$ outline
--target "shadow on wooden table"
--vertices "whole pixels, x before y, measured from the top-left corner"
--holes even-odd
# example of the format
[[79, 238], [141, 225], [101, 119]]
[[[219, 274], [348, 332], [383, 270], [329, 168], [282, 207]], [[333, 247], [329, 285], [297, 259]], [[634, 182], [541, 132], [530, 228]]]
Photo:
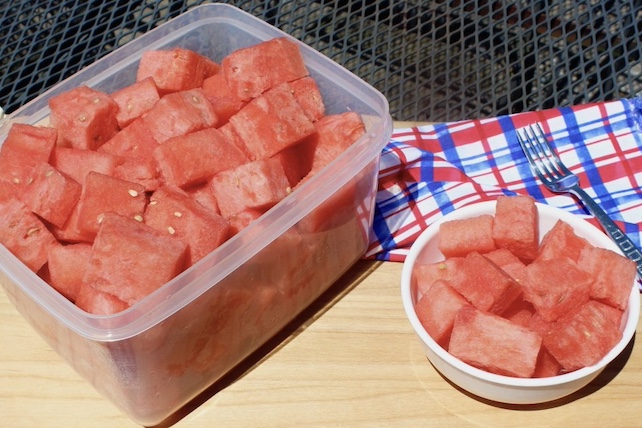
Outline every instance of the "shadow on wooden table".
[[605, 368], [593, 381], [578, 391], [570, 395], [550, 402], [528, 405], [516, 405], [497, 402], [479, 397], [461, 388], [442, 376], [445, 380], [455, 388], [464, 394], [480, 402], [496, 407], [510, 410], [527, 411], [543, 410], [558, 407], [572, 402], [588, 396], [599, 390], [611, 382], [622, 370], [631, 356], [635, 341], [635, 335], [623, 352], [609, 364]]
[[178, 411], [159, 424], [153, 428], [171, 427], [218, 393], [250, 373], [261, 361], [269, 357], [272, 353], [276, 352], [304, 331], [344, 296], [352, 290], [382, 262], [367, 260], [361, 260], [352, 267], [318, 298], [298, 315], [280, 331], [244, 360]]

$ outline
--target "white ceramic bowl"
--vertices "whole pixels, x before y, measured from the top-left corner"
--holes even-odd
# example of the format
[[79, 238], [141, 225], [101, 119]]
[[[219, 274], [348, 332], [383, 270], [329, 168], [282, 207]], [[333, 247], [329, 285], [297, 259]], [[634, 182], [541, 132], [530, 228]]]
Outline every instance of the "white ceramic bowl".
[[[587, 385], [613, 360], [623, 351], [634, 335], [637, 327], [640, 311], [640, 294], [636, 283], [632, 284], [628, 308], [625, 312], [622, 338], [612, 350], [597, 364], [568, 373], [549, 378], [517, 378], [493, 374], [474, 367], [452, 356], [432, 339], [422, 326], [414, 310], [414, 306], [418, 298], [412, 284], [412, 273], [414, 265], [418, 262], [438, 262], [445, 258], [438, 249], [438, 239], [439, 225], [446, 221], [466, 218], [495, 213], [495, 201], [487, 201], [466, 206], [451, 212], [424, 230], [413, 245], [403, 267], [401, 282], [401, 292], [404, 309], [413, 328], [424, 347], [426, 355], [435, 368], [445, 377], [461, 388], [479, 397], [498, 402], [513, 404], [533, 404], [551, 401], [567, 396]], [[537, 204], [539, 215], [540, 239], [560, 218], [571, 225], [579, 236], [583, 237], [596, 246], [605, 248], [621, 253], [607, 235], [582, 218], [556, 208], [541, 204]]]

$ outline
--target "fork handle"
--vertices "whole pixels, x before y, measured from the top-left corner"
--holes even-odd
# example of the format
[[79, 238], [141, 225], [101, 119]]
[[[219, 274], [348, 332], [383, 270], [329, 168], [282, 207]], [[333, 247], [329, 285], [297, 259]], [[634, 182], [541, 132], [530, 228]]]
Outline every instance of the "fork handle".
[[581, 200], [588, 209], [597, 219], [607, 233], [620, 249], [626, 257], [634, 261], [637, 267], [638, 276], [642, 279], [642, 252], [626, 234], [619, 228], [599, 205], [582, 189], [577, 186], [569, 190]]

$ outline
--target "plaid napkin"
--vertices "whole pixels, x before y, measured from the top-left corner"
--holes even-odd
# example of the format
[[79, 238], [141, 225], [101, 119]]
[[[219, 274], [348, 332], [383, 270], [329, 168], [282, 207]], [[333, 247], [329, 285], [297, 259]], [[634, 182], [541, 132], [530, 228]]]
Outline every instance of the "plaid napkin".
[[557, 151], [564, 163], [580, 177], [580, 184], [627, 234], [639, 246], [642, 238], [642, 98], [631, 99], [525, 113], [480, 120], [470, 120], [394, 130], [390, 141], [382, 152], [373, 230], [366, 257], [380, 260], [401, 262], [405, 259], [410, 247], [422, 230], [448, 212], [474, 202], [496, 198], [500, 195], [529, 194], [540, 202], [556, 206], [595, 221], [573, 196], [549, 192], [536, 180], [516, 139], [515, 129], [538, 121], [542, 123], [544, 131], [551, 134]]

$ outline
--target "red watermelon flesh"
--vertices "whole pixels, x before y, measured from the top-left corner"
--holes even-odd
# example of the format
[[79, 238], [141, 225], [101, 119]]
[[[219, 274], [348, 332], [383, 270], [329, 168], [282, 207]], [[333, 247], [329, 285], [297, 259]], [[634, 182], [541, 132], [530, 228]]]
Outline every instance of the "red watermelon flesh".
[[542, 239], [539, 252], [538, 259], [543, 260], [553, 259], [563, 257], [567, 257], [577, 262], [582, 249], [592, 246], [586, 239], [577, 235], [569, 224], [559, 219], [550, 230], [545, 235]]
[[542, 338], [538, 334], [511, 322], [499, 316], [481, 311], [469, 305], [459, 310], [456, 316], [451, 335], [448, 351], [454, 356], [467, 363], [483, 370], [502, 375], [526, 378], [531, 377], [535, 371], [537, 360], [542, 342]]
[[95, 150], [111, 138], [119, 129], [116, 117], [118, 105], [105, 93], [83, 85], [49, 98], [50, 116], [50, 125], [57, 129], [58, 135], [57, 144], [62, 146], [88, 150]]
[[111, 94], [111, 98], [115, 101], [119, 108], [116, 117], [118, 124], [121, 129], [127, 126], [151, 108], [160, 98], [154, 79], [150, 76], [125, 87]]
[[525, 299], [532, 303], [536, 310], [548, 322], [554, 321], [588, 301], [592, 278], [569, 258], [562, 257], [548, 260], [537, 260], [526, 267], [526, 279], [522, 284]]
[[116, 155], [124, 157], [139, 158], [151, 157], [154, 151], [159, 145], [144, 120], [139, 118], [135, 120], [121, 130], [98, 149], [98, 152]]
[[538, 358], [537, 363], [533, 377], [536, 378], [552, 377], [561, 373], [562, 367], [559, 363], [546, 348], [545, 346], [542, 346]]
[[229, 238], [235, 235], [248, 226], [255, 220], [259, 218], [264, 212], [263, 210], [251, 209], [246, 209], [229, 217], [228, 219], [230, 222], [230, 233]]
[[219, 120], [219, 126], [227, 123], [230, 117], [239, 111], [247, 102], [238, 98], [231, 90], [223, 73], [218, 73], [204, 80], [202, 87], [204, 92], [211, 104]]
[[220, 210], [218, 204], [210, 186], [209, 183], [205, 183], [198, 185], [189, 187], [184, 189], [187, 193], [204, 207], [211, 212], [218, 214], [220, 214]]
[[54, 237], [49, 231], [43, 222], [34, 214], [19, 200], [13, 198], [0, 203], [0, 212], [2, 212], [3, 219], [0, 223], [0, 243], [2, 244], [31, 270], [37, 272], [44, 266], [47, 261], [49, 247], [55, 245], [59, 245]]
[[287, 196], [289, 187], [289, 183], [280, 162], [276, 159], [268, 158], [247, 163], [233, 169], [223, 171], [213, 177], [210, 182], [212, 190], [218, 202], [221, 213], [224, 217], [229, 217], [247, 209], [266, 210]]
[[208, 128], [203, 130], [172, 138], [159, 145], [154, 152], [154, 156], [159, 166], [162, 175], [166, 183], [184, 188], [203, 183], [219, 172], [232, 169], [248, 162], [247, 158], [241, 150], [231, 142], [218, 130], [214, 128]]
[[50, 163], [54, 167], [79, 183], [83, 183], [87, 174], [91, 171], [93, 171], [107, 175], [113, 175], [116, 168], [123, 159], [119, 157], [108, 153], [103, 153], [96, 151], [86, 150], [64, 147], [55, 147], [53, 151]]
[[571, 371], [598, 363], [622, 338], [619, 321], [622, 315], [622, 311], [591, 299], [570, 315], [557, 321], [553, 327], [544, 337], [544, 345], [566, 371]]
[[82, 187], [78, 182], [60, 172], [48, 163], [42, 163], [33, 171], [33, 179], [26, 187], [23, 197], [24, 202], [33, 212], [52, 224], [58, 227], [62, 227], [65, 223], [68, 217], [80, 198]]
[[149, 77], [153, 78], [159, 92], [163, 95], [171, 92], [175, 92], [197, 88], [203, 84], [204, 79], [217, 71], [219, 67], [210, 60], [194, 51], [181, 48], [175, 48], [167, 50], [153, 50], [145, 51], [141, 58], [137, 72], [137, 82]]
[[202, 89], [197, 88], [168, 94], [162, 97], [151, 109], [141, 116], [142, 120], [156, 142], [162, 143], [173, 137], [183, 135], [206, 128], [216, 126], [218, 122], [217, 116]]
[[78, 226], [81, 231], [91, 234], [97, 233], [104, 217], [107, 213], [112, 212], [133, 219], [138, 217], [142, 218], [146, 203], [145, 189], [142, 185], [117, 178], [94, 172], [89, 172], [83, 185], [82, 192], [78, 205]]
[[635, 262], [621, 255], [606, 249], [594, 247], [589, 247], [582, 250], [579, 257], [578, 264], [581, 268], [589, 273], [594, 280], [591, 286], [590, 293], [591, 298], [601, 301], [623, 311], [627, 308], [629, 298], [631, 291], [631, 285], [635, 280], [637, 274], [636, 271]]
[[125, 310], [130, 306], [113, 295], [99, 291], [88, 284], [84, 284], [79, 290], [75, 304], [81, 309], [89, 313], [97, 315], [111, 315]]
[[443, 261], [432, 263], [418, 263], [413, 270], [413, 281], [415, 285], [417, 295], [421, 297], [432, 285], [436, 280], [444, 280], [450, 283], [455, 283], [460, 284], [467, 279], [462, 267], [466, 260], [462, 257], [453, 257]]
[[247, 149], [250, 154], [250, 159], [255, 160], [266, 158], [274, 155], [284, 149], [295, 144], [316, 131], [314, 124], [306, 115], [303, 109], [296, 100], [289, 84], [284, 83], [266, 92], [248, 103], [237, 113], [230, 117], [229, 121]]
[[82, 280], [92, 249], [92, 245], [85, 243], [68, 245], [57, 245], [49, 248], [48, 257], [49, 284], [74, 303], [82, 286]]
[[314, 152], [312, 162], [312, 169], [313, 173], [320, 170], [335, 159], [362, 136], [365, 132], [365, 126], [359, 114], [352, 112], [346, 112], [338, 114], [328, 115], [321, 118], [314, 124], [316, 132], [308, 138], [308, 143], [314, 147]]
[[470, 304], [465, 298], [449, 285], [447, 281], [437, 279], [420, 298], [416, 303], [415, 310], [417, 316], [428, 334], [441, 346], [446, 350], [448, 347], [448, 342], [457, 312], [463, 307]]
[[10, 152], [19, 154], [34, 161], [48, 162], [52, 151], [55, 146], [57, 138], [57, 130], [52, 127], [44, 127], [20, 123], [14, 123], [9, 130], [0, 150], [6, 154]]
[[476, 217], [447, 221], [441, 224], [439, 230], [439, 239], [438, 248], [445, 257], [464, 257], [471, 252], [486, 253], [495, 250], [496, 246], [492, 234], [494, 219], [493, 215], [481, 215]]
[[325, 111], [325, 107], [322, 96], [315, 79], [309, 76], [307, 76], [302, 78], [289, 82], [295, 97], [298, 102], [302, 107], [309, 119], [314, 122], [324, 117]]
[[181, 240], [188, 245], [188, 265], [194, 264], [222, 244], [228, 237], [229, 221], [216, 213], [207, 210], [187, 193], [179, 188], [166, 185], [154, 192], [145, 211], [144, 218], [145, 224], [168, 236]]
[[83, 284], [89, 284], [97, 290], [115, 296], [130, 306], [151, 293], [173, 278], [185, 268], [187, 244], [165, 233], [160, 232], [138, 221], [109, 212], [105, 215], [98, 232], [83, 280]]
[[121, 159], [121, 161], [116, 167], [112, 175], [116, 178], [141, 185], [147, 191], [155, 191], [163, 182], [158, 164], [153, 157], [126, 157]]
[[539, 249], [539, 222], [538, 211], [533, 198], [529, 196], [519, 195], [514, 196], [501, 196], [497, 198], [496, 205], [493, 228], [493, 238], [498, 248], [505, 248], [521, 260], [528, 262], [532, 261], [537, 257]]
[[245, 48], [239, 49], [226, 56], [221, 63], [222, 72], [227, 80], [229, 86], [238, 99], [248, 101], [277, 86], [282, 83], [292, 81], [307, 76], [308, 72], [297, 44], [285, 38], [276, 38]]

